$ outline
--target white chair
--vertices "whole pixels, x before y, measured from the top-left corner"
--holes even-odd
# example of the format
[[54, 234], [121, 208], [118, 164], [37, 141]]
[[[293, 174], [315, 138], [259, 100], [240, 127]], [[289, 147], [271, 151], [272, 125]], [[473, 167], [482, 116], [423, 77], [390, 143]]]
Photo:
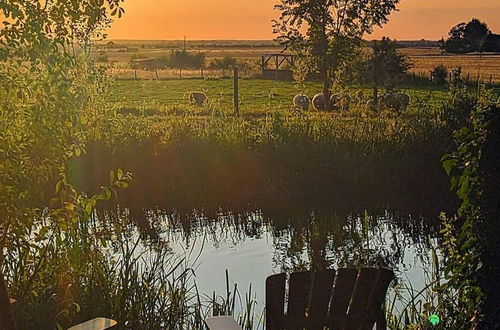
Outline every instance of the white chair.
[[210, 330], [241, 330], [241, 328], [232, 317], [226, 316], [218, 316], [220, 317], [215, 317], [207, 318], [205, 321], [207, 325]]
[[102, 318], [96, 318], [80, 324], [72, 327], [67, 330], [101, 330], [108, 329], [113, 327], [118, 323], [115, 321], [110, 319]]

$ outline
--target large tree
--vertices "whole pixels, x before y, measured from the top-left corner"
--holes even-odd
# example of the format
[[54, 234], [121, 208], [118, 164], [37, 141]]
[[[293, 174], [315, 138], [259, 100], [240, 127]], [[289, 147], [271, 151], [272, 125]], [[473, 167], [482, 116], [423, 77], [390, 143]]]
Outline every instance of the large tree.
[[479, 51], [483, 51], [485, 43], [491, 32], [486, 23], [480, 21], [479, 19], [473, 18], [470, 22], [466, 23], [465, 22], [458, 24], [451, 29], [449, 33], [449, 38], [445, 41], [443, 41], [443, 47], [445, 51], [452, 53], [465, 53]]
[[297, 52], [299, 56], [307, 60], [311, 68], [319, 73], [323, 82], [323, 91], [326, 103], [324, 108], [331, 109], [330, 98], [334, 84], [339, 81], [342, 71], [351, 60], [356, 50], [361, 44], [363, 35], [372, 32], [374, 26], [380, 26], [388, 21], [389, 14], [395, 10], [400, 0], [281, 0], [280, 4], [274, 7], [281, 12], [279, 19], [274, 21], [274, 33], [279, 35], [277, 40], [286, 48]]

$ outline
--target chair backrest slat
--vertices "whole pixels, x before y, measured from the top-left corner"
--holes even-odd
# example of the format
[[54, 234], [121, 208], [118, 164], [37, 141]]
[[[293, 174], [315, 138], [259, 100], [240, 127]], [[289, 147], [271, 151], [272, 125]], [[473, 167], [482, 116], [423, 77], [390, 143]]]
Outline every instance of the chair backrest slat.
[[[310, 298], [311, 280], [311, 272], [307, 271], [308, 272], [298, 272], [290, 274], [289, 287], [289, 295], [287, 313], [287, 329], [302, 329], [304, 324], [307, 322], [307, 315]], [[302, 325], [302, 328], [299, 326]]]
[[340, 269], [336, 277], [334, 286], [330, 305], [329, 326], [333, 329], [340, 329], [339, 324], [345, 323], [345, 318], [350, 302], [352, 296], [352, 292], [356, 282], [358, 271], [357, 269]]
[[310, 318], [309, 323], [309, 329], [322, 329], [328, 322], [328, 314], [335, 276], [335, 270], [326, 270], [324, 271], [319, 271], [314, 273], [312, 292], [309, 314]]
[[266, 329], [282, 329], [284, 326], [284, 320], [285, 314], [284, 310], [285, 304], [285, 292], [286, 276], [284, 273], [271, 276], [266, 279]]
[[385, 311], [381, 308], [385, 301], [387, 291], [390, 284], [394, 279], [395, 277], [394, 273], [388, 269], [381, 268], [376, 271], [378, 271], [376, 283], [373, 286], [371, 296], [369, 300], [368, 306], [368, 310], [371, 311], [378, 312], [379, 314], [377, 325], [378, 330], [382, 329], [386, 329], [386, 324]]
[[266, 282], [266, 330], [301, 330], [305, 329], [310, 330], [345, 330], [349, 329], [364, 330], [371, 330], [376, 323], [378, 330], [386, 328], [385, 312], [382, 308], [389, 285], [394, 278], [394, 274], [391, 270], [372, 268], [352, 269], [340, 269], [335, 277], [335, 270], [291, 273], [289, 284], [287, 310], [285, 314], [286, 274], [278, 274], [269, 277]]
[[352, 292], [352, 296], [348, 312], [348, 319], [347, 321], [352, 329], [372, 329], [375, 322], [375, 317], [372, 312], [368, 310], [368, 305], [372, 290], [377, 278], [377, 269], [371, 268], [364, 268], [359, 270], [355, 286]]

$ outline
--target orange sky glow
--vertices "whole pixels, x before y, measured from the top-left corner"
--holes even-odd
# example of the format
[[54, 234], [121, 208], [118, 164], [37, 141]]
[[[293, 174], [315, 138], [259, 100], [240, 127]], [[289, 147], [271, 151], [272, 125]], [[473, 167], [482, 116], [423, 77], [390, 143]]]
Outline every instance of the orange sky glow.
[[[124, 5], [126, 12], [125, 16], [115, 22], [109, 32], [109, 39], [134, 39], [147, 40], [182, 39], [185, 35], [189, 40], [218, 39], [273, 39], [271, 20], [279, 14], [272, 8], [278, 1], [272, 0], [126, 0]], [[446, 35], [450, 28], [457, 23], [469, 20], [473, 17], [477, 17], [487, 22], [492, 31], [500, 34], [500, 0], [402, 0], [399, 6], [400, 11], [393, 13], [390, 17], [390, 22], [382, 29], [377, 28], [373, 34], [366, 39], [378, 39], [385, 36], [401, 40], [431, 39], [436, 40]]]

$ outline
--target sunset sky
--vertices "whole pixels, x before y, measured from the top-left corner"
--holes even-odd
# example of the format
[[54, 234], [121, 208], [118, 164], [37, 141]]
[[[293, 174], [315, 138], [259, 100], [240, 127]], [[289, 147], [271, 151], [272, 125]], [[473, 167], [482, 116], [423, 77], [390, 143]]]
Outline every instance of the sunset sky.
[[[279, 1], [272, 0], [125, 0], [126, 15], [121, 19], [116, 21], [109, 32], [109, 39], [146, 39], [150, 40], [169, 39], [181, 39], [185, 36], [189, 39], [273, 39], [271, 20], [277, 16], [277, 12], [273, 10], [273, 5]], [[385, 36], [401, 40], [428, 39], [439, 39], [447, 34], [450, 28], [457, 23], [477, 17], [487, 22], [491, 30], [500, 34], [500, 0], [402, 0], [399, 6], [400, 11], [392, 14], [389, 22], [382, 30], [377, 29], [374, 34], [366, 39], [373, 39]]]

